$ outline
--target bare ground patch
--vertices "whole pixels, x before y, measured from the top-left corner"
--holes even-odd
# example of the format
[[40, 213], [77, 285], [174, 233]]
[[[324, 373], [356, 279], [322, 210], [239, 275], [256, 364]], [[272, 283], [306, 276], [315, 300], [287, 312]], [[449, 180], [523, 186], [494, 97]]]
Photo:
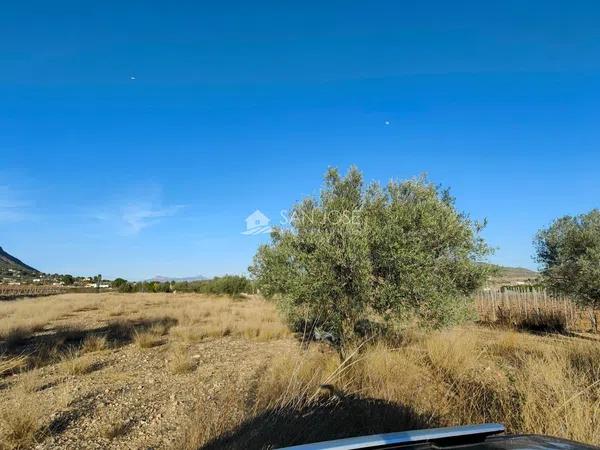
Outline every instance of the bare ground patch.
[[[1, 305], [7, 309], [0, 320], [0, 328], [6, 331], [0, 345], [0, 386], [3, 396], [0, 402], [0, 448], [28, 448], [32, 446], [42, 449], [75, 448], [172, 448], [180, 442], [193, 411], [201, 404], [209, 414], [222, 415], [221, 397], [236, 392], [243, 397], [261, 370], [274, 355], [288, 352], [296, 345], [282, 325], [272, 335], [274, 310], [262, 301], [253, 299], [245, 303], [224, 298], [210, 298], [194, 295], [155, 295], [69, 295]], [[30, 326], [27, 316], [37, 307], [41, 310], [55, 306], [58, 311], [45, 313]], [[255, 331], [264, 320], [269, 323], [269, 337]], [[19, 325], [18, 333], [10, 322]]]

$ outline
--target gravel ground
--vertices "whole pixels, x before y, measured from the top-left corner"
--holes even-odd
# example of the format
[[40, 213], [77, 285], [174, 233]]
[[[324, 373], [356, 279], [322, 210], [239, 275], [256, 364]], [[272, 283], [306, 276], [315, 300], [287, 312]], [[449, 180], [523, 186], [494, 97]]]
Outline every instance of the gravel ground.
[[[166, 368], [166, 355], [169, 344], [143, 350], [131, 345], [112, 351], [101, 352], [95, 359], [99, 367], [89, 374], [64, 377], [57, 368], [50, 367], [39, 369], [41, 382], [37, 397], [41, 404], [59, 405], [66, 403], [66, 408], [48, 417], [50, 423], [47, 437], [35, 448], [42, 449], [132, 449], [169, 448], [180, 436], [191, 412], [199, 402], [206, 408], [214, 410], [214, 414], [224, 414], [219, 408], [219, 399], [225, 390], [237, 389], [243, 395], [244, 387], [249, 385], [262, 366], [267, 363], [272, 355], [284, 351], [291, 343], [283, 341], [259, 343], [239, 339], [224, 338], [190, 345], [189, 350], [197, 367], [192, 373], [173, 375]], [[240, 379], [249, 381], [240, 383]]]
[[[0, 413], [22, 415], [26, 411], [43, 412], [42, 424], [33, 449], [175, 449], [197, 407], [206, 408], [206, 415], [227, 414], [221, 400], [233, 392], [243, 397], [258, 378], [273, 356], [289, 351], [297, 344], [289, 337], [279, 337], [262, 341], [241, 336], [209, 337], [190, 343], [167, 332], [155, 346], [143, 348], [131, 341], [111, 346], [106, 349], [82, 354], [74, 359], [84, 359], [92, 364], [81, 374], [65, 368], [69, 361], [58, 361], [32, 370], [24, 371], [0, 379]], [[53, 328], [71, 322], [84, 323], [87, 328], [97, 327], [108, 319], [100, 316], [100, 311], [88, 311], [83, 308], [78, 312], [67, 314], [52, 323]], [[173, 371], [169, 363], [177, 351], [186, 355], [192, 365], [179, 373]]]

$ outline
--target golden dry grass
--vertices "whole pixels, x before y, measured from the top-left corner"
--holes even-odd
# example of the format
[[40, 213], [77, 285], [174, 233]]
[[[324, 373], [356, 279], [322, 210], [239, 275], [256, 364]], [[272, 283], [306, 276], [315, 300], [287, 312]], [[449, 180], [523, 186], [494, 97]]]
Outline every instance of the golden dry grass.
[[283, 356], [275, 360], [265, 375], [256, 403], [261, 408], [311, 402], [318, 398], [324, 384], [333, 385], [336, 392], [384, 400], [410, 407], [416, 412], [436, 419], [435, 425], [448, 425], [489, 422], [502, 422], [513, 432], [548, 434], [599, 445], [600, 441], [597, 431], [600, 424], [600, 350], [597, 343], [578, 339], [543, 337], [514, 332], [467, 327], [431, 334], [420, 342], [396, 349], [379, 344], [371, 345], [341, 364], [336, 354], [311, 348], [300, 355]]
[[[428, 334], [410, 334], [399, 344], [368, 342], [340, 363], [338, 354], [324, 345], [291, 346], [297, 350], [278, 355], [266, 366], [253, 386], [232, 386], [220, 394], [218, 408], [228, 413], [208, 416], [194, 415], [181, 441], [177, 441], [178, 448], [196, 448], [265, 414], [287, 414], [291, 411], [305, 412], [322, 409], [324, 404], [349, 399], [365, 399], [365, 414], [374, 400], [404, 408], [413, 419], [412, 425], [437, 426], [484, 422], [502, 422], [513, 432], [550, 434], [598, 445], [600, 424], [600, 347], [597, 341], [554, 335], [541, 335], [475, 326], [470, 326]], [[208, 341], [216, 346], [224, 339], [257, 342], [290, 338], [292, 334], [281, 321], [273, 305], [259, 298], [236, 300], [188, 294], [64, 295], [49, 298], [0, 303], [0, 378], [23, 404], [34, 404], [41, 378], [36, 368], [56, 364], [61, 374], [80, 377], [94, 370], [96, 360], [122, 346], [130, 346], [140, 352], [164, 352], [162, 369], [171, 375], [195, 377], [201, 372], [188, 349]], [[7, 448], [24, 448], [42, 438], [48, 420], [25, 406], [14, 416], [4, 414], [13, 407], [0, 401], [0, 439]], [[99, 433], [112, 439], [124, 432], [120, 420], [105, 426]], [[13, 374], [18, 374], [18, 382], [10, 384], [10, 380]], [[251, 398], [244, 397], [240, 392], [251, 393]]]
[[168, 368], [172, 374], [181, 374], [191, 372], [195, 369], [196, 365], [187, 348], [182, 345], [178, 345], [171, 351], [169, 356], [168, 363]]
[[[12, 399], [25, 406], [16, 412], [8, 400], [0, 402], [0, 436], [1, 448], [28, 448], [44, 438], [44, 431], [49, 423], [49, 414], [36, 414], [40, 410], [26, 405], [35, 405], [38, 391], [49, 385], [40, 369], [49, 366], [56, 366], [60, 384], [67, 378], [81, 378], [101, 367], [102, 353], [107, 350], [115, 350], [124, 345], [132, 345], [145, 352], [162, 343], [168, 344], [165, 355], [166, 363], [164, 368], [171, 376], [193, 372], [198, 364], [186, 347], [191, 344], [225, 337], [263, 341], [290, 336], [290, 332], [280, 321], [273, 306], [260, 299], [252, 298], [243, 301], [195, 295], [111, 294], [66, 294], [61, 296], [0, 302], [0, 383]], [[97, 431], [100, 435], [113, 439], [126, 432], [121, 420], [106, 424]], [[61, 403], [52, 405], [50, 410], [58, 413], [70, 408]], [[15, 374], [18, 378], [8, 377]]]
[[65, 373], [72, 376], [83, 375], [90, 373], [94, 368], [94, 361], [90, 357], [86, 356], [80, 356], [80, 354], [77, 350], [71, 349], [64, 353], [61, 359], [62, 361], [61, 365]]
[[26, 368], [27, 366], [28, 360], [27, 356], [20, 356], [12, 357], [0, 357], [0, 377], [11, 374]]
[[82, 353], [87, 353], [96, 352], [104, 350], [108, 348], [108, 341], [106, 336], [100, 335], [88, 335], [83, 341], [80, 349]]
[[162, 342], [160, 335], [158, 335], [151, 330], [146, 330], [142, 331], [135, 331], [133, 334], [133, 339], [136, 344], [141, 348], [145, 349], [146, 348], [151, 348], [160, 345]]
[[43, 424], [43, 420], [45, 412], [36, 401], [34, 397], [27, 397], [18, 402], [13, 403], [10, 408], [0, 411], [0, 450], [6, 450], [29, 449], [42, 440], [46, 430]]

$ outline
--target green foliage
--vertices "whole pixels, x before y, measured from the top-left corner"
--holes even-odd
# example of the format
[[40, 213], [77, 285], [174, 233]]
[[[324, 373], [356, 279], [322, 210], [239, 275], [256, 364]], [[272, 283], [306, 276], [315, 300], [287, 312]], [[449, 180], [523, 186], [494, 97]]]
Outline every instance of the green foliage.
[[552, 290], [571, 296], [583, 305], [595, 307], [600, 306], [600, 210], [594, 209], [588, 213], [577, 216], [564, 216], [554, 221], [550, 227], [541, 230], [537, 235], [535, 241], [537, 252], [537, 259], [541, 266], [541, 272], [545, 283]]
[[68, 274], [67, 275], [63, 275], [61, 278], [61, 281], [66, 285], [73, 285], [75, 280], [73, 276]]
[[119, 289], [119, 290], [125, 285], [128, 283], [127, 280], [126, 280], [122, 278], [116, 278], [111, 284], [112, 288]]
[[364, 188], [361, 173], [353, 167], [345, 177], [341, 177], [336, 169], [330, 169], [326, 174], [324, 186], [318, 199], [308, 198], [295, 205], [292, 211], [289, 229], [277, 228], [271, 233], [272, 242], [259, 248], [250, 271], [256, 279], [260, 292], [269, 297], [277, 295], [280, 305], [292, 323], [304, 320], [316, 320], [322, 327], [338, 336], [342, 346], [354, 336], [357, 324], [374, 313], [388, 323], [415, 320], [428, 327], [441, 327], [466, 319], [470, 294], [483, 283], [489, 271], [487, 266], [477, 262], [491, 251], [478, 234], [483, 226], [456, 211], [453, 198], [445, 191], [421, 178], [400, 183], [392, 181], [384, 189], [376, 183]]
[[[243, 293], [254, 293], [254, 288], [253, 283], [247, 278], [243, 276], [231, 275], [226, 275], [207, 280], [188, 282], [166, 282], [150, 281], [146, 282], [130, 283], [122, 279], [118, 279], [113, 282], [113, 287], [118, 288], [120, 292], [128, 293], [137, 292], [146, 292], [150, 293], [165, 292], [192, 292], [216, 295], [228, 295], [234, 297], [238, 296]], [[118, 280], [118, 286], [114, 285]]]
[[250, 280], [242, 276], [230, 275], [226, 275], [222, 277], [217, 277], [211, 280], [208, 280], [200, 283], [201, 287], [206, 288], [206, 293], [219, 294], [223, 294], [231, 296], [237, 296], [243, 293], [250, 293], [254, 291]]

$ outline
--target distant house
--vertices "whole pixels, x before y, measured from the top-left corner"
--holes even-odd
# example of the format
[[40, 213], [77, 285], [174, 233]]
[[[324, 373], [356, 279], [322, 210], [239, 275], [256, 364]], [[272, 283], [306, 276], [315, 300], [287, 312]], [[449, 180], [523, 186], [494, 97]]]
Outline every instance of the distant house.
[[268, 226], [270, 219], [266, 216], [260, 211], [256, 210], [250, 215], [245, 219], [246, 223], [246, 228], [249, 229]]
[[109, 288], [112, 286], [108, 283], [99, 283], [93, 282], [95, 283], [89, 283], [85, 284], [85, 287], [92, 288]]

